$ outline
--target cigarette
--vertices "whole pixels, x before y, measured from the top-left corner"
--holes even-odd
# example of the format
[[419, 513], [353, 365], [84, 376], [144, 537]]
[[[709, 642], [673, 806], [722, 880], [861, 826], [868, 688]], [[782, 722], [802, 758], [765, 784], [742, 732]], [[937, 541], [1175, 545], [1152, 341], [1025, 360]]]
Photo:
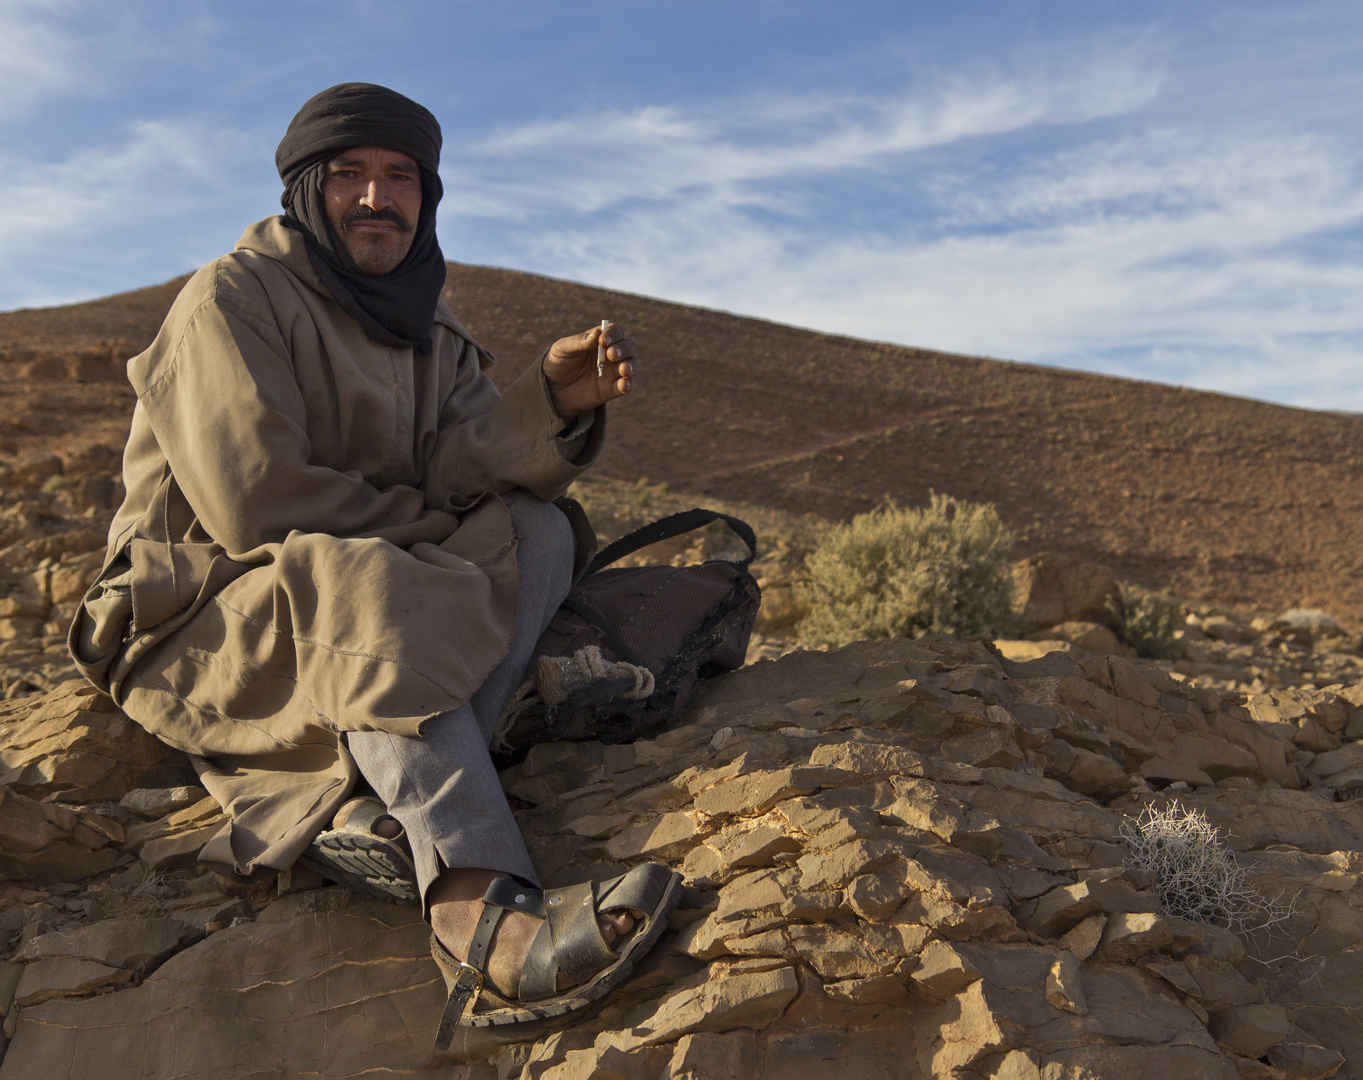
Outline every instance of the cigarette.
[[604, 342], [604, 336], [608, 326], [608, 320], [603, 319], [601, 323], [601, 336], [598, 341], [597, 364], [597, 374], [599, 379], [604, 373], [604, 369], [606, 362], [606, 348]]

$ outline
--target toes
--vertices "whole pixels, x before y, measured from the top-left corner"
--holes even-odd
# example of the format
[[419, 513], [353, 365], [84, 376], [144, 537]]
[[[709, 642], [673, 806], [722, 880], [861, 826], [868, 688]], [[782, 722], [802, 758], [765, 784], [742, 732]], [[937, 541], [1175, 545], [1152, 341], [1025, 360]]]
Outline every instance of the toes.
[[598, 921], [603, 937], [608, 944], [612, 944], [633, 929], [636, 923], [644, 919], [646, 912], [632, 908], [601, 913], [598, 916]]

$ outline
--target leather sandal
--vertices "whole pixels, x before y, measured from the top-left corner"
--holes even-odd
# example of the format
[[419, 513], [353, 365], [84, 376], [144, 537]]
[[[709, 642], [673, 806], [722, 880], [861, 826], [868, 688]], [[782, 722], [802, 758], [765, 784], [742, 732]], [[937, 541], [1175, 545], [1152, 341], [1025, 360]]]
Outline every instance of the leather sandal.
[[[682, 876], [658, 864], [643, 864], [610, 881], [539, 891], [505, 878], [494, 880], [483, 895], [484, 909], [470, 944], [468, 963], [457, 960], [432, 934], [431, 951], [446, 983], [447, 1001], [434, 1044], [437, 1051], [448, 1049], [457, 1026], [483, 1027], [546, 1019], [578, 1010], [601, 998], [622, 981], [664, 933], [667, 913], [679, 902], [682, 889]], [[506, 999], [485, 983], [484, 968], [494, 931], [507, 911], [522, 911], [545, 920], [531, 945], [522, 971], [517, 1001]], [[611, 948], [600, 934], [598, 914], [621, 909], [643, 910], [644, 916]], [[560, 971], [574, 984], [559, 992], [556, 985]]]
[[392, 839], [378, 835], [373, 829], [381, 819], [394, 820], [381, 800], [372, 796], [361, 796], [344, 803], [333, 820], [333, 829], [319, 833], [298, 860], [300, 864], [356, 891], [393, 903], [416, 904], [420, 901], [415, 870], [404, 830]]

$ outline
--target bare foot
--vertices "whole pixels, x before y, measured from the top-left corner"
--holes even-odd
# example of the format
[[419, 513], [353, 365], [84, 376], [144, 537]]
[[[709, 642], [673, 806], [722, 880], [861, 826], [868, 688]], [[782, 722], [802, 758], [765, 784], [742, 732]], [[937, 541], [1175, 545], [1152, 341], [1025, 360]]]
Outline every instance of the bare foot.
[[[481, 869], [446, 870], [431, 886], [428, 893], [431, 926], [438, 939], [450, 953], [460, 960], [467, 961], [469, 945], [483, 911], [482, 897], [490, 882], [509, 875]], [[514, 998], [518, 992], [521, 970], [543, 920], [522, 912], [507, 911], [499, 922], [491, 942], [485, 967], [486, 979], [502, 997]], [[611, 944], [630, 931], [644, 912], [615, 911], [598, 915], [598, 925], [607, 944]], [[564, 987], [561, 973], [559, 989]]]

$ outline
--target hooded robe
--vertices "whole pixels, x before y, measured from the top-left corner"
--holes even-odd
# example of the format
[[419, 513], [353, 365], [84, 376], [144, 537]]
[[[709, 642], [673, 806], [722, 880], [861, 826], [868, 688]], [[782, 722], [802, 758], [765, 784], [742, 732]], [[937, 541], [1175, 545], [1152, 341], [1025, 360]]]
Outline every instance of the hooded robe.
[[234, 251], [201, 269], [187, 282], [151, 347], [127, 364], [138, 399], [123, 463], [127, 497], [112, 523], [105, 569], [85, 597], [69, 637], [80, 670], [147, 731], [190, 754], [203, 782], [232, 818], [204, 849], [200, 859], [243, 875], [286, 869], [335, 812], [357, 778], [342, 735], [351, 729], [419, 735], [423, 721], [463, 706], [507, 652], [516, 613], [516, 539], [501, 495], [520, 488], [551, 501], [596, 458], [604, 433], [604, 409], [583, 416], [565, 433], [537, 363], [500, 396], [483, 370], [493, 362], [440, 300], [436, 307], [429, 352], [373, 342], [321, 281], [300, 232], [276, 216], [248, 228]]

